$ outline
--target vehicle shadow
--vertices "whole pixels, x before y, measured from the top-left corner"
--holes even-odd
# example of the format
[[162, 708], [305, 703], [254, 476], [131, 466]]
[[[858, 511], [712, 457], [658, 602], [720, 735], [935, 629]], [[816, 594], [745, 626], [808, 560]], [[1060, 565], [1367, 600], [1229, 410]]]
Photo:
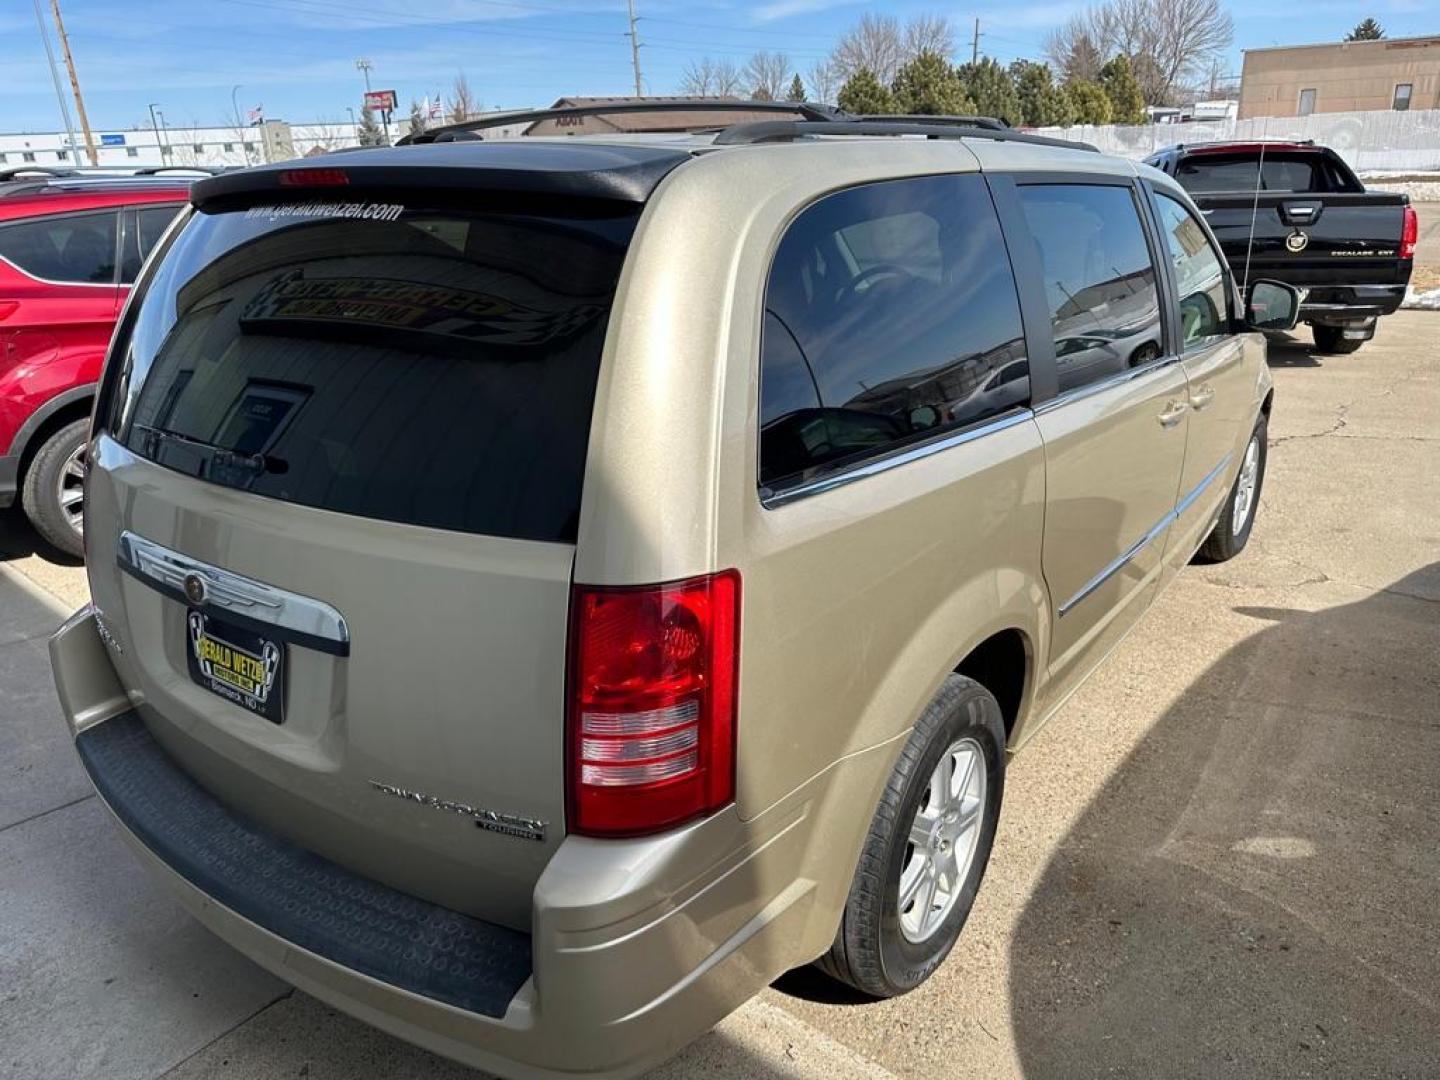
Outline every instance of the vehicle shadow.
[[1067, 833], [1020, 914], [1011, 949], [1011, 1006], [1022, 1069], [1031, 1080], [1105, 1075], [1142, 1077], [1433, 1076], [1440, 1052], [1440, 896], [1440, 716], [1440, 562], [1358, 602], [1317, 611], [1235, 607], [1266, 626], [1224, 655], [1174, 703]]
[[83, 565], [83, 560], [70, 556], [53, 547], [36, 532], [20, 506], [14, 505], [0, 511], [0, 562], [10, 562], [34, 556], [55, 566], [76, 567]]
[[[1271, 368], [1316, 368], [1324, 366], [1323, 359], [1315, 350], [1312, 342], [1308, 340], [1308, 332], [1302, 328], [1290, 334], [1266, 334], [1268, 344], [1267, 361]], [[1305, 339], [1296, 335], [1304, 333]]]

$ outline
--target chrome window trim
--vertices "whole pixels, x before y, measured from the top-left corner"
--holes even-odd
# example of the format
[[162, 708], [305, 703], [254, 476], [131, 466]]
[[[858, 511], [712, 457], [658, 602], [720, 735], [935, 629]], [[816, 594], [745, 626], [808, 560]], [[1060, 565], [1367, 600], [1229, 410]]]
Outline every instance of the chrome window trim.
[[160, 592], [186, 603], [185, 581], [192, 576], [202, 579], [205, 598], [200, 606], [290, 632], [304, 643], [324, 642], [325, 651], [347, 653], [350, 639], [346, 621], [335, 608], [324, 602], [272, 586], [183, 554], [127, 530], [119, 538], [117, 561], [124, 571]]
[[912, 446], [899, 448], [893, 452], [863, 461], [851, 467], [778, 491], [761, 490], [760, 503], [766, 509], [774, 509], [804, 498], [823, 493], [957, 447], [995, 433], [1006, 430], [1033, 419], [1035, 413], [1028, 406], [1003, 414], [992, 419]]
[[1180, 362], [1182, 357], [1176, 355], [1160, 356], [1142, 366], [1126, 370], [1063, 392], [1033, 407], [1035, 414], [1040, 415], [1066, 404], [1085, 398], [1150, 374]]
[[1166, 532], [1171, 525], [1190, 507], [1224, 470], [1234, 455], [1227, 453], [1222, 459], [1194, 488], [1178, 501], [1175, 507], [1124, 552], [1108, 564], [1069, 599], [1059, 606], [1057, 615], [1062, 617], [1099, 588], [1115, 574], [1131, 561], [1147, 546]]

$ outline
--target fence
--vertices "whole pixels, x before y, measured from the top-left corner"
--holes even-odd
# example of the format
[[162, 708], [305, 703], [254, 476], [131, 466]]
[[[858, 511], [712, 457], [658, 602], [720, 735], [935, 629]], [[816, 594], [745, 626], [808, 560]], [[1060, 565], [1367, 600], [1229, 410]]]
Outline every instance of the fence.
[[1040, 128], [1037, 133], [1092, 143], [1105, 153], [1139, 159], [1169, 144], [1226, 140], [1309, 139], [1335, 149], [1355, 171], [1419, 171], [1440, 170], [1440, 110], [1384, 111], [1315, 114], [1307, 116], [1254, 118], [1249, 120], [1127, 126], [1111, 125], [1082, 125]]

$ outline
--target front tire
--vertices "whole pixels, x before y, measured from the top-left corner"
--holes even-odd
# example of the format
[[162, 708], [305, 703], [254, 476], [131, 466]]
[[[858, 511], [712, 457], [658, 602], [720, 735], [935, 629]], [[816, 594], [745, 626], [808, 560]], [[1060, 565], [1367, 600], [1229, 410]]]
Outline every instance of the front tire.
[[26, 513], [36, 530], [46, 541], [67, 555], [83, 559], [83, 489], [88, 420], [77, 420], [61, 428], [42, 444], [29, 465], [23, 482], [22, 501]]
[[1363, 339], [1345, 338], [1343, 327], [1335, 326], [1316, 325], [1312, 327], [1316, 351], [1325, 354], [1353, 354], [1365, 343]]
[[1003, 793], [1005, 731], [997, 700], [981, 685], [957, 674], [948, 677], [907, 740], [884, 791], [869, 830], [834, 944], [817, 965], [831, 976], [877, 999], [900, 995], [920, 985], [941, 964], [956, 941], [972, 907], [992, 849]]
[[1214, 563], [1226, 561], [1238, 555], [1247, 544], [1255, 519], [1263, 483], [1268, 453], [1268, 418], [1262, 413], [1243, 453], [1240, 468], [1231, 491], [1224, 505], [1219, 519], [1198, 552], [1199, 561]]

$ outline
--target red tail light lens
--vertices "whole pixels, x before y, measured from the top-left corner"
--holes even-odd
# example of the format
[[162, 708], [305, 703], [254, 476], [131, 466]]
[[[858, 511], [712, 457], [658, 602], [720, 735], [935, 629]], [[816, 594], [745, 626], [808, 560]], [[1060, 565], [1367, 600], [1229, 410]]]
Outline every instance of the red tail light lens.
[[733, 801], [740, 589], [740, 574], [733, 570], [671, 584], [633, 588], [576, 587], [572, 599], [569, 667], [570, 711], [568, 726], [569, 828], [579, 834], [615, 836], [655, 833], [716, 810]]
[[315, 187], [320, 186], [343, 186], [349, 183], [348, 175], [340, 168], [306, 168], [285, 170], [279, 173], [279, 183], [283, 186]]
[[1418, 215], [1413, 205], [1406, 204], [1403, 209], [1403, 217], [1402, 234], [1399, 255], [1401, 259], [1413, 259], [1418, 241]]

